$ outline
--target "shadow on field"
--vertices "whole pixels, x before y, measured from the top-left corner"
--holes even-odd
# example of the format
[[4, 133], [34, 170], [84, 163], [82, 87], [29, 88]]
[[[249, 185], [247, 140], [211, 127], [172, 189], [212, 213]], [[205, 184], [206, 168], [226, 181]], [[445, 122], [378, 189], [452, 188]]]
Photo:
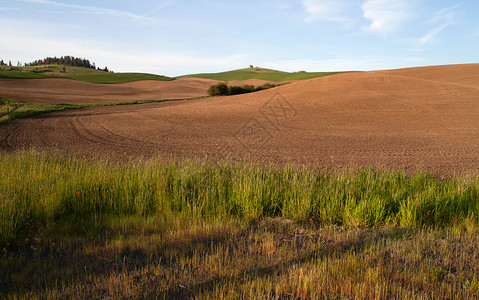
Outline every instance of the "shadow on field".
[[[12, 249], [0, 251], [0, 296], [15, 293], [26, 295], [30, 293], [41, 293], [53, 288], [60, 286], [75, 288], [86, 284], [90, 287], [81, 292], [82, 297], [102, 298], [108, 296], [105, 292], [104, 287], [96, 287], [91, 283], [92, 278], [108, 277], [113, 274], [126, 274], [146, 268], [159, 266], [169, 269], [175, 269], [180, 260], [189, 258], [198, 253], [209, 255], [217, 246], [221, 247], [227, 244], [236, 237], [229, 232], [218, 231], [197, 235], [184, 237], [179, 240], [165, 241], [161, 238], [164, 233], [161, 229], [150, 233], [140, 232], [115, 232], [104, 226], [97, 226], [74, 218], [65, 222], [61, 222], [55, 225], [56, 229], [47, 236], [39, 235], [33, 236], [16, 244]], [[139, 237], [150, 244], [144, 249], [141, 244], [127, 244], [110, 248], [106, 246], [110, 241], [134, 239]], [[151, 282], [146, 290], [153, 295], [161, 293], [164, 289]], [[85, 254], [85, 249], [94, 249], [93, 254]]]
[[[144, 232], [114, 233], [106, 228], [93, 232], [81, 233], [81, 230], [65, 236], [71, 230], [65, 227], [53, 235], [61, 238], [54, 240], [45, 239], [30, 246], [28, 250], [6, 254], [0, 257], [0, 294], [41, 295], [47, 291], [62, 286], [66, 289], [65, 297], [98, 298], [111, 297], [111, 290], [100, 284], [112, 276], [125, 275], [133, 280], [141, 280], [141, 289], [135, 297], [150, 298], [184, 299], [213, 291], [219, 286], [233, 282], [240, 283], [271, 275], [278, 276], [287, 272], [291, 266], [304, 264], [316, 259], [346, 253], [353, 250], [357, 255], [380, 239], [395, 238], [398, 234], [397, 230], [379, 232], [368, 229], [359, 229], [356, 234], [344, 236], [338, 241], [321, 237], [319, 225], [313, 225], [312, 231], [314, 236], [303, 236], [289, 244], [282, 242], [300, 229], [296, 224], [260, 226], [254, 224], [245, 229], [236, 231], [222, 230], [182, 236], [168, 241], [161, 230], [148, 233]], [[217, 277], [205, 266], [197, 265], [181, 266], [183, 262], [196, 257], [214, 257], [217, 251], [227, 251], [239, 254], [232, 259], [245, 260], [245, 256], [249, 256], [249, 263], [236, 265], [235, 270], [238, 275]], [[264, 252], [256, 252], [252, 256], [245, 250], [252, 246], [252, 237], [264, 234], [272, 234], [288, 252], [287, 258], [275, 258], [276, 263], [272, 263]], [[111, 241], [128, 240], [128, 237], [139, 238], [140, 242], [110, 247], [105, 246]], [[165, 281], [156, 275], [152, 274], [150, 270], [163, 270], [174, 276]], [[321, 246], [308, 246], [309, 241], [313, 242], [321, 239]], [[84, 249], [94, 249], [91, 255]], [[63, 248], [54, 245], [65, 243]], [[251, 264], [251, 259], [258, 262]], [[144, 274], [138, 277], [137, 272]], [[223, 270], [229, 266], [223, 265]]]
[[[296, 255], [291, 258], [272, 265], [254, 267], [241, 270], [238, 275], [220, 277], [187, 286], [178, 285], [167, 290], [159, 294], [159, 298], [170, 299], [175, 299], [196, 298], [203, 293], [213, 292], [219, 286], [229, 283], [242, 283], [246, 281], [254, 281], [255, 279], [272, 275], [276, 277], [288, 272], [290, 267], [306, 264], [317, 259], [321, 259], [330, 256], [339, 255], [353, 251], [357, 254], [359, 254], [380, 239], [394, 238], [405, 233], [395, 230], [378, 235], [372, 234], [370, 230], [364, 230], [350, 239], [336, 243], [330, 241], [322, 245], [319, 250], [311, 250]], [[158, 294], [151, 294], [145, 296], [148, 297], [158, 296]]]

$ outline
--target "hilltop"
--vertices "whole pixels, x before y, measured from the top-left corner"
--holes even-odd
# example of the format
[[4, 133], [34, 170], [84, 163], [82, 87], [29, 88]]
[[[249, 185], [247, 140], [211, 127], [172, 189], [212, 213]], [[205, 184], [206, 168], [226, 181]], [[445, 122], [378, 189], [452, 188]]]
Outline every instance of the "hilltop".
[[54, 64], [50, 64], [48, 65], [24, 66], [10, 66], [4, 65], [0, 66], [0, 78], [33, 79], [58, 78], [63, 78], [76, 80], [93, 83], [121, 83], [144, 80], [150, 80], [167, 81], [174, 80], [174, 78], [159, 75], [143, 73], [114, 73], [96, 69], [82, 67]]
[[14, 66], [0, 65], [0, 78], [31, 79], [60, 78], [64, 78], [94, 83], [121, 83], [145, 80], [171, 81], [180, 78], [198, 78], [222, 81], [230, 81], [261, 80], [278, 82], [287, 81], [311, 79], [339, 73], [337, 72], [296, 72], [292, 73], [262, 68], [248, 68], [216, 73], [206, 73], [192, 74], [174, 77], [144, 73], [115, 73], [96, 69], [72, 66], [52, 64], [46, 65], [24, 66]]
[[10, 60], [7, 66], [3, 59], [0, 62], [0, 78], [29, 79], [64, 78], [93, 83], [123, 83], [144, 80], [152, 80], [167, 81], [174, 80], [178, 78], [195, 78], [208, 79], [222, 81], [235, 81], [260, 80], [277, 82], [310, 79], [338, 73], [339, 72], [309, 72], [301, 71], [292, 73], [264, 68], [250, 66], [249, 68], [235, 70], [216, 73], [204, 73], [184, 75], [173, 78], [159, 75], [144, 73], [117, 73], [113, 72], [106, 67], [101, 69], [87, 59], [68, 56], [60, 57], [49, 57], [21, 65], [13, 66]]
[[246, 69], [241, 69], [217, 73], [204, 73], [187, 75], [176, 77], [179, 78], [187, 78], [191, 77], [200, 78], [210, 79], [222, 81], [244, 80], [253, 79], [257, 79], [280, 82], [281, 81], [299, 80], [310, 79], [330, 75], [336, 74], [339, 72], [298, 72], [292, 73], [269, 69], [263, 68], [244, 68]]
[[54, 63], [43, 65], [39, 64], [14, 67], [0, 64], [0, 98], [37, 103], [62, 103], [79, 105], [138, 101], [193, 98], [206, 96], [209, 87], [221, 81], [228, 81], [228, 84], [235, 86], [251, 85], [256, 86], [261, 86], [265, 84], [281, 84], [303, 79], [307, 79], [334, 74], [325, 72], [309, 73], [303, 72], [291, 73], [261, 68], [251, 68], [212, 74], [194, 74], [172, 78], [158, 75], [141, 73], [117, 73], [89, 67], [63, 65]]

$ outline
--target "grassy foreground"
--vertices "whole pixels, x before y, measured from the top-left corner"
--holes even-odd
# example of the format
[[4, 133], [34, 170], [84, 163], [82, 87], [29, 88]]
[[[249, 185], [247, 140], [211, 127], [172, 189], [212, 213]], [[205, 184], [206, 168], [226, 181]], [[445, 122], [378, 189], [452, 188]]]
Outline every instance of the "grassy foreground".
[[29, 151], [14, 153], [0, 152], [0, 250], [0, 293], [1, 297], [40, 298], [207, 298], [353, 298], [357, 299], [384, 298], [479, 298], [479, 177], [439, 180], [421, 173], [409, 177], [399, 173], [365, 170], [326, 175], [318, 171], [294, 166], [279, 168], [243, 163], [215, 163], [204, 161], [133, 161], [126, 163], [85, 159]]
[[261, 68], [249, 68], [243, 69], [217, 73], [210, 73], [196, 74], [181, 76], [178, 78], [190, 77], [210, 79], [224, 81], [228, 81], [239, 80], [239, 81], [251, 79], [259, 79], [271, 81], [275, 81], [302, 80], [315, 78], [330, 75], [336, 74], [339, 72], [315, 72], [311, 73], [305, 72], [291, 73]]
[[0, 78], [32, 79], [51, 78], [64, 78], [88, 82], [105, 84], [122, 83], [144, 80], [152, 80], [169, 81], [175, 79], [168, 77], [159, 75], [142, 73], [112, 73], [93, 69], [78, 67], [58, 65], [44, 65], [40, 66], [34, 66], [16, 67], [0, 66]]

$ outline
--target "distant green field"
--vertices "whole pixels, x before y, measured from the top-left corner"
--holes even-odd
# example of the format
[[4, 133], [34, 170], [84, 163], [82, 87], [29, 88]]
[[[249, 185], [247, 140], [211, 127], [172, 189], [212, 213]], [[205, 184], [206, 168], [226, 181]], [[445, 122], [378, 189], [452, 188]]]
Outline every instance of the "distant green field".
[[66, 76], [66, 78], [83, 81], [95, 83], [121, 83], [137, 81], [144, 80], [149, 80], [170, 81], [175, 79], [158, 75], [142, 73], [105, 73], [103, 74], [80, 74], [76, 75]]
[[[145, 80], [154, 80], [167, 81], [176, 79], [160, 75], [141, 73], [111, 73], [99, 70], [79, 67], [65, 66], [65, 71], [62, 65], [44, 65], [40, 66], [16, 67], [0, 66], [0, 78], [32, 79], [51, 78], [64, 78], [88, 82], [109, 84], [110, 83], [121, 83]], [[217, 73], [208, 73], [185, 75], [176, 78], [189, 78], [193, 77], [225, 81], [257, 79], [280, 82], [280, 81], [299, 80], [303, 80], [336, 74], [339, 72], [314, 72], [310, 73], [306, 72], [291, 73], [261, 68], [249, 68]]]
[[43, 113], [58, 111], [77, 109], [87, 107], [86, 105], [57, 104], [38, 104], [19, 101], [11, 100], [0, 98], [0, 124], [8, 123], [14, 121], [14, 120], [28, 117]]
[[25, 79], [30, 79], [49, 78], [56, 78], [60, 76], [47, 75], [39, 73], [20, 72], [18, 71], [8, 71], [0, 70], [0, 78], [6, 78]]
[[182, 78], [193, 77], [217, 80], [226, 81], [238, 80], [259, 79], [273, 81], [301, 80], [315, 78], [330, 75], [336, 74], [339, 72], [315, 72], [311, 73], [305, 72], [291, 73], [267, 69], [259, 68], [249, 68], [245, 69], [242, 69], [218, 73], [209, 73], [186, 75], [177, 78]]
[[16, 67], [0, 66], [0, 78], [34, 79], [45, 78], [64, 78], [95, 83], [122, 83], [143, 80], [158, 80], [163, 81], [174, 80], [174, 78], [158, 75], [142, 73], [111, 73], [103, 71], [86, 68], [65, 66], [65, 72], [62, 65], [43, 65], [45, 66]]

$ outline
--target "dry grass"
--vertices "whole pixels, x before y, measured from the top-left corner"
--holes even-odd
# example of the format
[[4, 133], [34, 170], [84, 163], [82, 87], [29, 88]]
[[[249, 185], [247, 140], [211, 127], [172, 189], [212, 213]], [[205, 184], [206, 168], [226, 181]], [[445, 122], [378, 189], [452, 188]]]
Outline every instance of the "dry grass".
[[[233, 221], [213, 221], [184, 219], [170, 216], [166, 218], [131, 218], [82, 221], [72, 219], [56, 226], [49, 226], [24, 243], [30, 245], [17, 252], [5, 253], [0, 261], [2, 282], [1, 291], [3, 296], [25, 298], [74, 298], [78, 299], [121, 298], [193, 298], [200, 299], [217, 298], [276, 299], [284, 298], [301, 299], [384, 299], [389, 298], [414, 299], [459, 299], [479, 297], [479, 240], [476, 232], [470, 234], [460, 230], [416, 230], [391, 227], [383, 227], [374, 229], [301, 223], [286, 219], [266, 218], [249, 224]], [[97, 231], [81, 230], [92, 227], [88, 222], [96, 223]]]
[[30, 151], [0, 155], [2, 170], [0, 174], [0, 227], [2, 247], [0, 261], [0, 298], [98, 299], [103, 298], [171, 298], [322, 299], [398, 299], [459, 299], [479, 297], [479, 228], [477, 224], [478, 180], [474, 178], [439, 180], [425, 174], [409, 177], [399, 173], [389, 173], [366, 170], [327, 176], [316, 171], [294, 167], [279, 169], [243, 164], [215, 164], [200, 161], [168, 162], [156, 160], [125, 163], [81, 159]]

